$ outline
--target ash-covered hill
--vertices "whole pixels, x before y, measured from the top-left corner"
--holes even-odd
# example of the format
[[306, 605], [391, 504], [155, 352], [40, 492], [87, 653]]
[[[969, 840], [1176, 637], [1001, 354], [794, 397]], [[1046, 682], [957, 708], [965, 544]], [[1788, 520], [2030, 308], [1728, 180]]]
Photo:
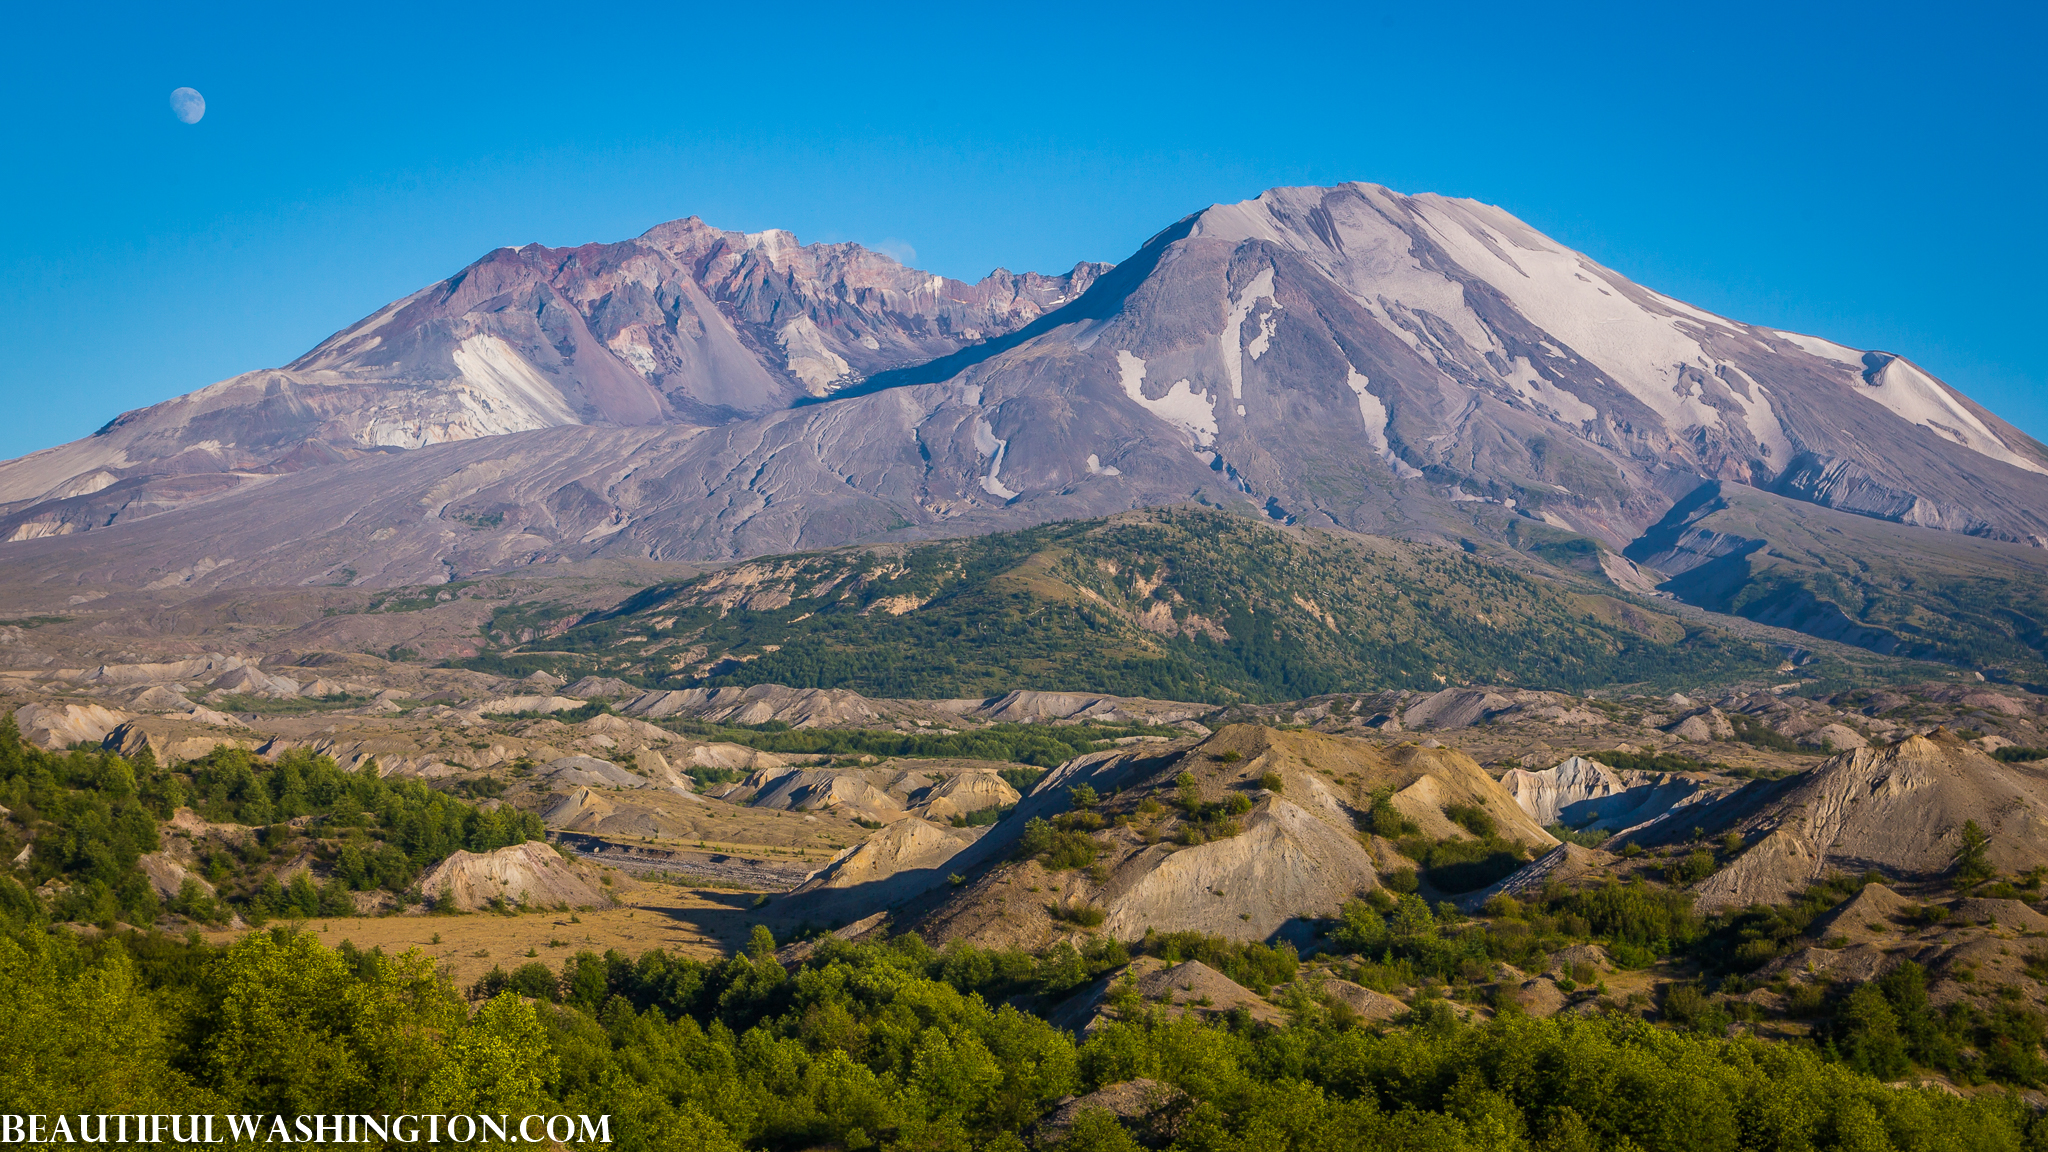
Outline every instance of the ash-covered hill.
[[765, 684], [841, 689], [888, 697], [988, 697], [1028, 682], [1043, 689], [1210, 702], [1288, 700], [1363, 684], [1416, 688], [1475, 682], [1577, 687], [1619, 683], [1696, 683], [1767, 675], [1782, 659], [1778, 650], [1600, 594], [1597, 589], [1448, 549], [1349, 534], [1285, 528], [1241, 515], [1184, 507], [916, 546], [861, 549], [759, 560], [639, 593], [617, 609], [569, 626], [518, 605], [499, 611], [488, 629], [498, 646], [466, 664], [495, 671], [617, 675], [662, 688]]

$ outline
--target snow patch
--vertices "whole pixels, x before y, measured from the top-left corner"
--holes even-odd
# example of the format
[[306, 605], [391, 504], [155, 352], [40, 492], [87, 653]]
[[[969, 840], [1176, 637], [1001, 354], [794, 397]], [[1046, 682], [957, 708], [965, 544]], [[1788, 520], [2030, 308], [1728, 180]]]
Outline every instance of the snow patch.
[[[1243, 399], [1243, 354], [1250, 349], [1254, 361], [1265, 351], [1277, 326], [1277, 312], [1280, 306], [1273, 294], [1273, 269], [1268, 265], [1251, 281], [1230, 304], [1223, 331], [1219, 337], [1219, 348], [1233, 399]], [[1260, 333], [1247, 345], [1242, 342], [1241, 327], [1260, 299], [1268, 299], [1274, 310], [1261, 316]]]
[[1207, 392], [1195, 392], [1187, 379], [1176, 381], [1161, 398], [1149, 399], [1142, 392], [1147, 362], [1125, 350], [1118, 350], [1118, 360], [1122, 386], [1126, 396], [1149, 412], [1189, 433], [1197, 445], [1205, 447], [1214, 441], [1218, 429], [1213, 400]]
[[973, 438], [976, 449], [982, 456], [992, 458], [989, 474], [980, 478], [979, 483], [983, 490], [1004, 500], [1014, 499], [1021, 494], [1000, 483], [999, 475], [1007, 448], [1007, 440], [997, 438], [986, 419], [976, 418], [973, 427]]
[[1382, 400], [1368, 390], [1369, 378], [1353, 369], [1349, 371], [1347, 383], [1356, 395], [1368, 442], [1375, 453], [1401, 478], [1410, 479], [1419, 477], [1423, 474], [1399, 458], [1391, 449], [1387, 434], [1390, 416]]
[[1731, 386], [1728, 390], [1737, 403], [1743, 406], [1745, 423], [1756, 440], [1766, 451], [1767, 457], [1778, 469], [1782, 469], [1795, 453], [1763, 385], [1738, 367], [1724, 364], [1724, 383], [1729, 383], [1726, 375], [1732, 375], [1746, 385], [1747, 394]]
[[1108, 476], [1116, 476], [1121, 475], [1120, 470], [1113, 466], [1105, 466], [1101, 464], [1097, 454], [1091, 452], [1086, 459], [1086, 468], [1089, 473]]
[[1516, 356], [1512, 362], [1514, 371], [1504, 376], [1517, 393], [1529, 401], [1553, 412], [1568, 422], [1583, 423], [1598, 419], [1598, 411], [1571, 392], [1558, 386], [1543, 376], [1526, 357]]
[[1893, 357], [1868, 379], [1868, 385], [1855, 388], [1859, 395], [1885, 406], [1903, 419], [1930, 430], [1948, 440], [1990, 458], [2039, 474], [2048, 475], [2048, 468], [2013, 451], [1942, 384], [1901, 357]]
[[1814, 356], [1844, 364], [1860, 370], [1862, 366], [1862, 353], [1818, 337], [1783, 331], [1774, 331], [1775, 335], [1788, 341]]

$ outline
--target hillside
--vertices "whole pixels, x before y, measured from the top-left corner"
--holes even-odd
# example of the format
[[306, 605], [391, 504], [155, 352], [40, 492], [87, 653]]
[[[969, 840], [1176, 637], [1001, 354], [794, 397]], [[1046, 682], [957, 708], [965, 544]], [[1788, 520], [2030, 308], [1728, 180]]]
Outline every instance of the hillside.
[[2048, 684], [2048, 553], [2036, 547], [1841, 513], [1737, 486], [1717, 483], [1700, 487], [1628, 548], [1629, 559], [1672, 577], [1659, 587], [1690, 603], [1888, 654], [1949, 662], [2022, 683]]
[[945, 543], [766, 559], [648, 590], [571, 627], [512, 608], [500, 611], [489, 631], [498, 646], [463, 665], [498, 672], [597, 673], [665, 688], [773, 683], [899, 697], [990, 697], [1019, 687], [1217, 702], [1289, 699], [1363, 687], [1430, 687], [1478, 681], [1578, 689], [1604, 684], [1724, 681], [1765, 674], [1779, 661], [1778, 652], [1608, 596], [1447, 549], [1280, 526], [1211, 509], [1185, 508], [1066, 523]]
[[1394, 748], [1320, 733], [1231, 724], [1205, 738], [1079, 757], [1049, 774], [984, 836], [946, 859], [927, 858], [900, 875], [873, 875], [865, 886], [837, 891], [833, 903], [795, 902], [782, 915], [853, 917], [893, 909], [900, 930], [916, 930], [930, 940], [1042, 948], [1079, 924], [1112, 939], [1135, 940], [1153, 933], [1195, 932], [1254, 942], [1308, 930], [1308, 920], [1333, 917], [1348, 900], [1391, 883], [1403, 891], [1458, 892], [1482, 886], [1556, 843], [1472, 760], [1452, 750], [1407, 744]]
[[[146, 748], [132, 761], [110, 750], [50, 753], [21, 740], [12, 714], [0, 716], [0, 848], [14, 876], [60, 919], [110, 927], [117, 921], [149, 929], [168, 911], [200, 923], [261, 922], [276, 916], [351, 915], [432, 903], [453, 878], [494, 872], [505, 861], [496, 851], [528, 846], [543, 835], [539, 818], [510, 808], [474, 806], [412, 780], [379, 778], [374, 761], [358, 772], [342, 769], [326, 756], [291, 750], [268, 762], [227, 746], [191, 762], [161, 766]], [[544, 847], [518, 854], [518, 873], [537, 897], [583, 888], [562, 884], [562, 860]], [[460, 899], [466, 906], [522, 900], [522, 890], [493, 891], [490, 900], [474, 896], [466, 879]]]

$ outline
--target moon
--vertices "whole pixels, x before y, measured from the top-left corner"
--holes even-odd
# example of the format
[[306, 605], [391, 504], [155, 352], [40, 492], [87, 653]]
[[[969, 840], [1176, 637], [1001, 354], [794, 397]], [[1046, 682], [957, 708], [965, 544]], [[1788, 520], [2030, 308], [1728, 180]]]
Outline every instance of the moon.
[[170, 94], [170, 103], [174, 116], [180, 121], [186, 124], [196, 124], [205, 114], [205, 100], [201, 93], [191, 87], [179, 87]]

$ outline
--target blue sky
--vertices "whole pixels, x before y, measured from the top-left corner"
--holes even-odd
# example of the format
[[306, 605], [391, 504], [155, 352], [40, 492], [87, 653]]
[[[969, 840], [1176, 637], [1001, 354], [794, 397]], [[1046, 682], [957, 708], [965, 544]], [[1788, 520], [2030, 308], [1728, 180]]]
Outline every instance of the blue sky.
[[[959, 278], [1120, 258], [1184, 213], [1277, 185], [1358, 180], [1488, 200], [1645, 284], [1729, 316], [1907, 354], [2035, 436], [2048, 440], [2044, 191], [2044, 19], [2039, 5], [998, 5], [522, 4], [481, 6], [25, 6], [9, 16], [14, 115], [0, 131], [0, 302], [13, 335], [0, 370], [0, 458], [85, 435], [117, 413], [296, 356], [336, 329], [502, 245], [617, 240], [674, 217], [915, 251], [916, 265]], [[169, 92], [184, 84], [206, 95], [206, 117], [189, 127], [171, 115]]]

